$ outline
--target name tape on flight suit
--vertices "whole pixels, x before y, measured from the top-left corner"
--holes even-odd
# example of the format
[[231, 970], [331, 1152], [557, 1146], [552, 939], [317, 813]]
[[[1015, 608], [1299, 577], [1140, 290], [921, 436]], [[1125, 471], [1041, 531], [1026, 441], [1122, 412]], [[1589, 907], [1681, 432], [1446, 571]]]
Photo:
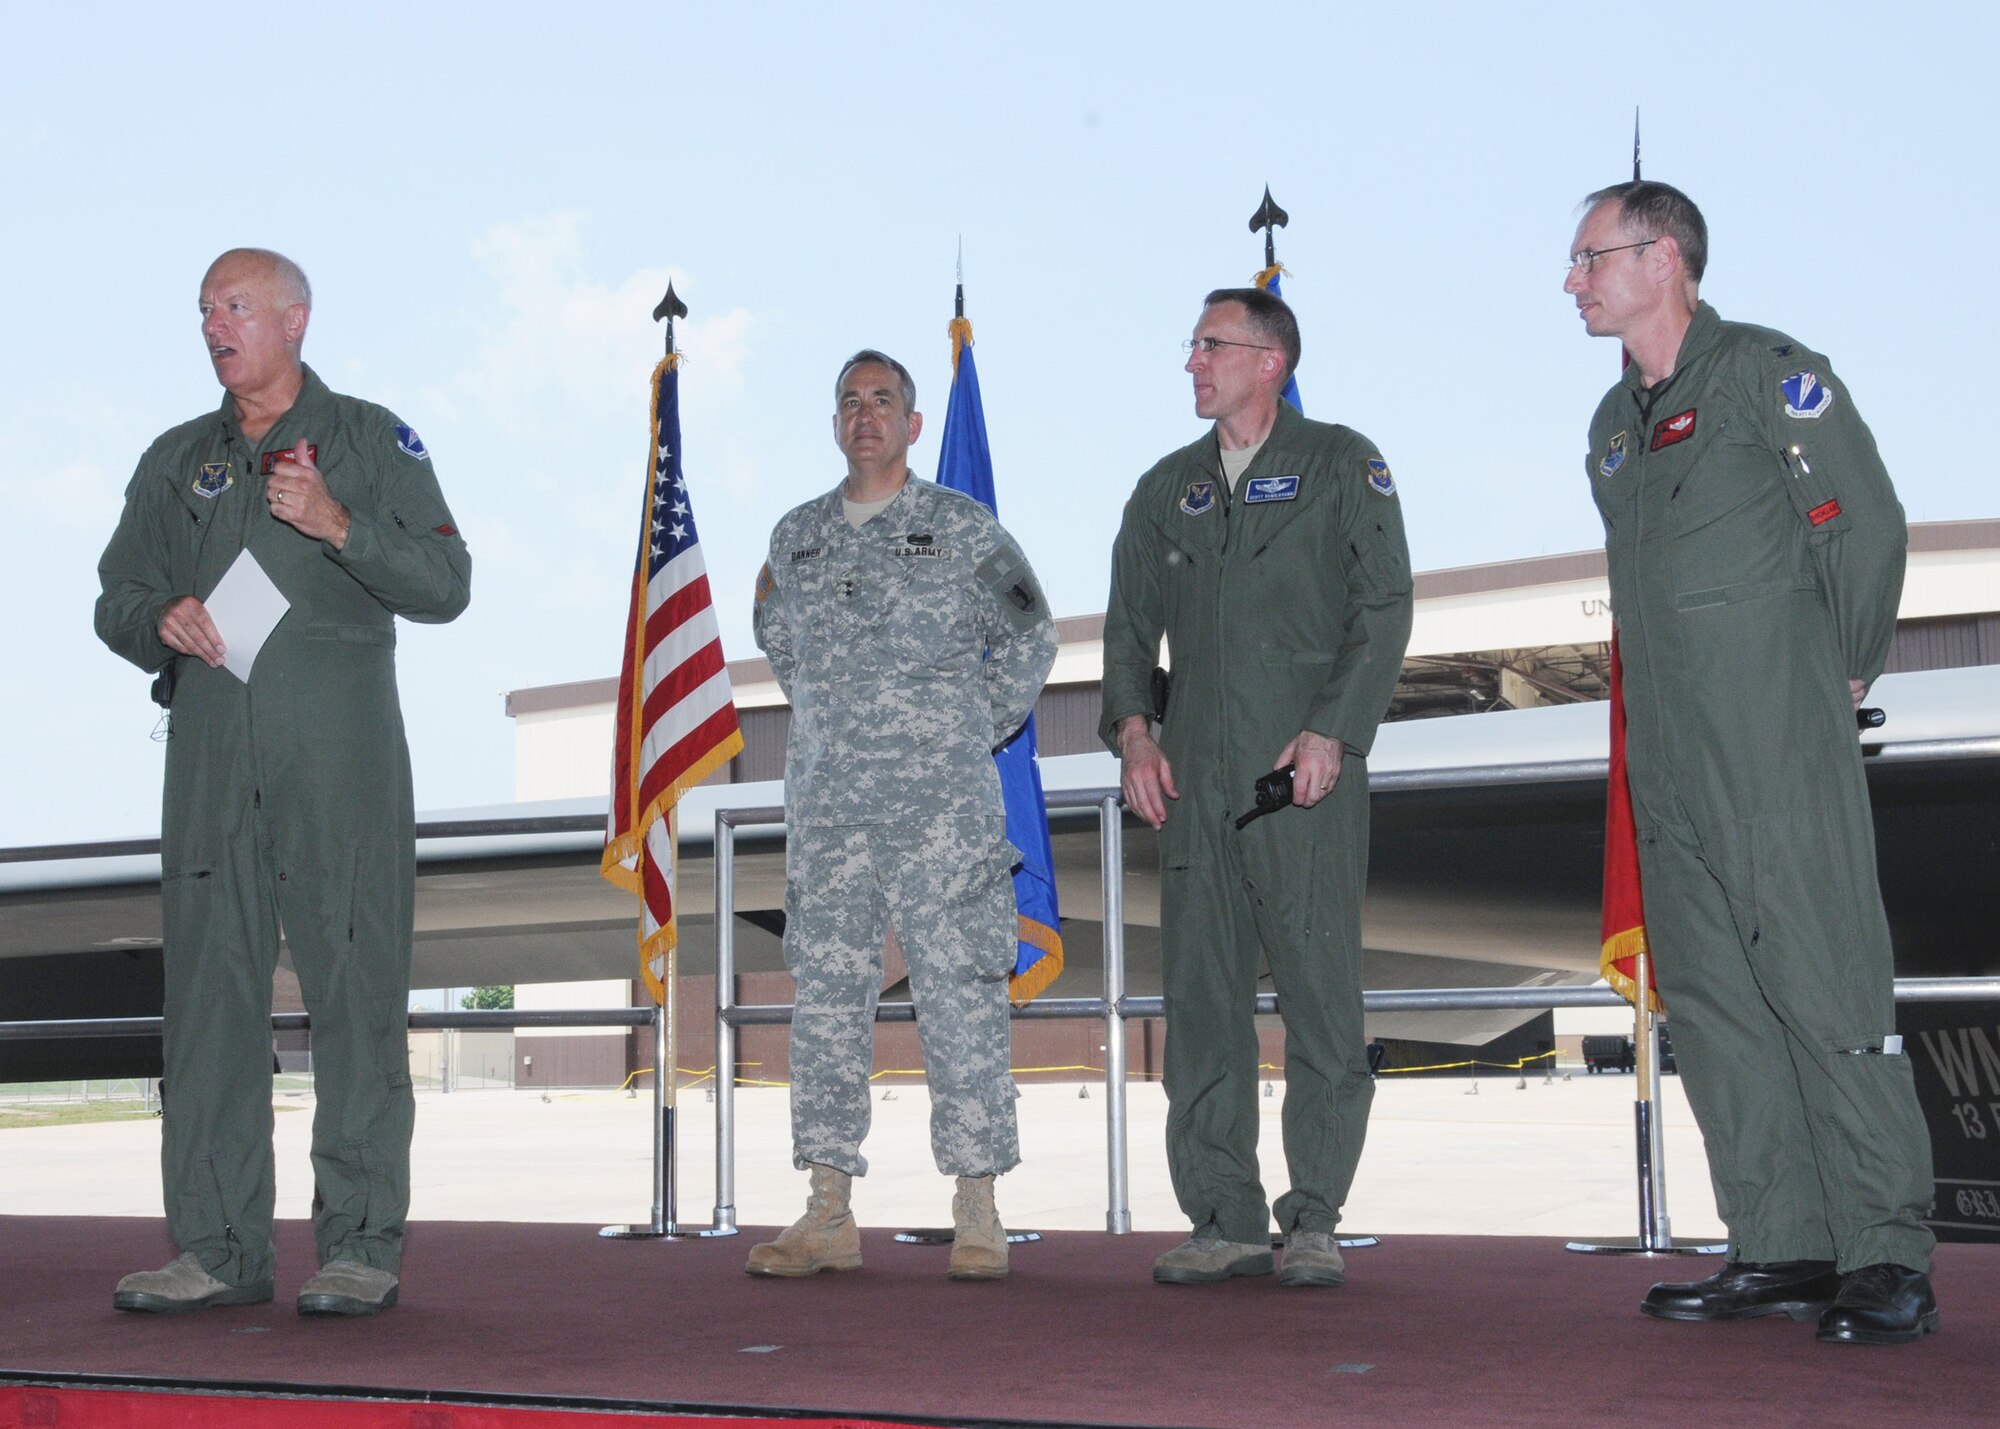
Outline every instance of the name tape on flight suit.
[[1683, 412], [1663, 420], [1654, 427], [1649, 450], [1657, 451], [1690, 438], [1696, 430], [1697, 409], [1691, 408]]
[[[279, 461], [295, 461], [296, 446], [282, 449], [262, 452], [259, 459], [260, 475], [270, 475]], [[307, 462], [316, 467], [318, 460], [318, 448], [316, 443], [306, 443]]]
[[1299, 491], [1300, 476], [1294, 474], [1254, 478], [1247, 483], [1243, 498], [1246, 504], [1289, 501], [1296, 499]]

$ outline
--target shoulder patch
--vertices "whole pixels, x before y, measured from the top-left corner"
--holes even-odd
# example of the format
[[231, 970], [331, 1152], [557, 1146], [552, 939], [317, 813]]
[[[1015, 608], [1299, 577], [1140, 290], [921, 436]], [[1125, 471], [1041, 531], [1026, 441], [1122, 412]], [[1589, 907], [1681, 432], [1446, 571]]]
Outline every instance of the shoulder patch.
[[761, 567], [756, 579], [755, 598], [757, 603], [761, 603], [773, 592], [775, 581], [770, 565], [767, 561]]
[[1605, 454], [1597, 468], [1600, 475], [1609, 478], [1622, 468], [1627, 456], [1626, 448], [1627, 434], [1622, 431], [1611, 437]]
[[417, 433], [408, 425], [398, 422], [395, 427], [398, 447], [407, 455], [418, 460], [428, 460], [428, 452]]
[[1018, 633], [1033, 629], [1047, 618], [1046, 607], [1037, 583], [1022, 553], [1011, 537], [1005, 537], [975, 570], [976, 579], [995, 597], [1000, 612], [1010, 629]]
[[1203, 514], [1213, 507], [1215, 499], [1215, 484], [1213, 480], [1191, 481], [1179, 503], [1180, 509], [1184, 514], [1195, 515]]
[[1815, 419], [1823, 415], [1831, 406], [1834, 398], [1833, 390], [1820, 381], [1815, 373], [1808, 369], [1783, 378], [1780, 385], [1785, 401], [1785, 416], [1797, 419]]
[[212, 499], [228, 489], [234, 483], [229, 462], [210, 462], [201, 464], [191, 487], [197, 495], [207, 499]]
[[1364, 465], [1368, 483], [1371, 489], [1382, 495], [1393, 495], [1396, 489], [1392, 474], [1386, 462], [1378, 457], [1367, 459]]

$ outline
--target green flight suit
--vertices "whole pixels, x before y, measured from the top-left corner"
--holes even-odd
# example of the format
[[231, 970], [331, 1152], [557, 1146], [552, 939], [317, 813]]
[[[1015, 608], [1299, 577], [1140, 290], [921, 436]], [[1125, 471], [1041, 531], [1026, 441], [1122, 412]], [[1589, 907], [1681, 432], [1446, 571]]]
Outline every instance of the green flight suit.
[[1825, 359], [1772, 330], [1724, 322], [1703, 302], [1684, 336], [1673, 375], [1649, 391], [1632, 365], [1592, 418], [1587, 469], [1606, 529], [1611, 596], [1624, 662], [1628, 770], [1638, 832], [1646, 922], [1683, 1080], [1706, 1141], [1717, 1204], [1739, 1261], [1836, 1260], [1841, 1271], [1884, 1261], [1927, 1270], [1933, 1238], [1922, 1222], [1932, 1194], [1930, 1151], [1907, 1056], [1883, 1054], [1894, 1025], [1892, 950], [1877, 879], [1872, 820], [1848, 681], [1876, 679], [1891, 647], [1905, 563], [1906, 522], [1869, 430]]
[[[1367, 439], [1346, 428], [1309, 421], [1283, 402], [1268, 438], [1230, 496], [1214, 431], [1151, 468], [1128, 501], [1116, 543], [1105, 626], [1102, 735], [1115, 752], [1118, 720], [1151, 711], [1150, 680], [1164, 633], [1172, 662], [1172, 693], [1159, 737], [1180, 791], [1160, 832], [1169, 1164], [1177, 1196], [1192, 1225], [1241, 1244], [1264, 1241], [1272, 1219], [1258, 1172], [1258, 1051], [1253, 1012], [1262, 946], [1287, 1033], [1283, 1136], [1292, 1189], [1275, 1206], [1279, 1228], [1333, 1231], [1360, 1156], [1372, 1094], [1363, 1036], [1360, 915], [1368, 854], [1367, 755], [1397, 680], [1412, 621], [1412, 581], [1401, 513], [1389, 469]], [[1312, 809], [1287, 808], [1236, 831], [1232, 821], [1254, 804], [1253, 784], [1303, 729], [1342, 741], [1343, 770], [1332, 794]]]
[[[166, 980], [163, 1174], [169, 1234], [221, 1281], [246, 1285], [271, 1277], [273, 1200], [270, 1000], [281, 925], [311, 1018], [317, 1105], [313, 1133], [316, 1231], [322, 1262], [343, 1256], [396, 1272], [409, 1196], [409, 1145], [414, 1116], [405, 1037], [415, 890], [411, 774], [394, 678], [394, 615], [431, 623], [452, 620], [469, 601], [470, 560], [418, 437], [385, 408], [331, 392], [308, 368], [297, 402], [258, 442], [246, 441], [227, 396], [217, 411], [164, 433], [142, 457], [101, 563], [96, 631], [115, 652], [149, 672], [172, 664], [175, 679], [166, 762], [161, 845]], [[170, 650], [156, 635], [162, 609], [189, 593], [206, 599], [242, 549], [249, 549], [291, 605], [258, 656], [250, 682]], [[266, 505], [266, 457], [311, 442], [329, 491], [353, 513], [341, 552], [273, 518]]]

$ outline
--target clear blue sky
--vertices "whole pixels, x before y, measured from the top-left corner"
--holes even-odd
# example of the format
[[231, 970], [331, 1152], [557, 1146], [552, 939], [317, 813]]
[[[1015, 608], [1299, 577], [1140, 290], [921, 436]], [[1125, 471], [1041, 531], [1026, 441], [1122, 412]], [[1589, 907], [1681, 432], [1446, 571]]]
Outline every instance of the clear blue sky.
[[1060, 5], [226, 6], [14, 6], [0, 119], [8, 309], [16, 315], [0, 396], [0, 591], [26, 637], [0, 715], [0, 846], [154, 832], [161, 760], [144, 678], [93, 638], [94, 569], [136, 458], [154, 435], [219, 400], [198, 336], [194, 294], [208, 260], [237, 243], [278, 247], [305, 265], [317, 292], [306, 357], [337, 388], [389, 404], [422, 434], [476, 558], [472, 609], [451, 627], [404, 627], [399, 664], [421, 809], [511, 799], [513, 743], [504, 690], [614, 673], [644, 470], [646, 381], [660, 338], [648, 315], [670, 273], [685, 301], [684, 450], [729, 656], [748, 657], [750, 589], [774, 518], [838, 479], [828, 387], [840, 359], [865, 344], [905, 358], [932, 426], [912, 460], [931, 475], [945, 407], [954, 255], [961, 234], [1003, 515], [1065, 615], [1103, 608], [1109, 544], [1125, 494], [1151, 460], [1199, 434], [1178, 350], [1207, 288], [1247, 281], [1262, 255], [1246, 225], [1267, 181], [1293, 220], [1278, 241], [1306, 338], [1300, 379], [1308, 412], [1369, 433], [1395, 468], [1419, 569], [1586, 548], [1602, 540], [1581, 474], [1584, 421], [1617, 366], [1612, 346], [1584, 337], [1559, 281], [1581, 194], [1627, 175], [1633, 106], [1644, 106], [1646, 174], [1687, 188], [1711, 221], [1710, 301], [1827, 352], [1873, 426], [1913, 519], [1996, 515], [1984, 353], [1996, 323], [1993, 5], [1441, 4], [1264, 7]]

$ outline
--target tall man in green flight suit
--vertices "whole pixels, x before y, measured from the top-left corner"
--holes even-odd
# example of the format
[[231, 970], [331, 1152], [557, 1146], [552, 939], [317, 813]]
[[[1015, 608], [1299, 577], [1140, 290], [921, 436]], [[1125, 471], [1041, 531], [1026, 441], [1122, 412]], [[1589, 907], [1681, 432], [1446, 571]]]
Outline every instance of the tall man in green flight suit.
[[1631, 363], [1592, 417], [1587, 471], [1606, 529], [1610, 586], [1625, 672], [1628, 771], [1638, 833], [1645, 917], [1684, 1082], [1706, 1141], [1718, 1209], [1730, 1230], [1730, 1260], [1708, 1280], [1653, 1286], [1641, 1309], [1668, 1320], [1727, 1320], [1777, 1313], [1818, 1318], [1821, 1341], [1887, 1343], [1915, 1340], [1939, 1323], [1927, 1273], [1934, 1238], [1922, 1222], [1933, 1190], [1929, 1143], [1894, 1022], [1891, 944], [1878, 886], [1871, 814], [1853, 712], [1889, 654], [1905, 565], [1906, 521], [1870, 433], [1827, 361], [1780, 332], [1722, 320], [1697, 294], [1707, 257], [1707, 226], [1693, 203], [1669, 185], [1634, 181], [1591, 194], [1573, 243], [1567, 283], [1588, 333], [1621, 339]]
[[[1169, 1169], [1193, 1236], [1155, 1262], [1156, 1280], [1187, 1285], [1271, 1272], [1270, 1208], [1258, 1176], [1258, 1046], [1253, 1013], [1262, 947], [1286, 1027], [1283, 1137], [1292, 1188], [1274, 1207], [1284, 1238], [1283, 1285], [1340, 1285], [1345, 1272], [1333, 1234], [1360, 1156], [1372, 1094], [1362, 1016], [1360, 907], [1369, 852], [1366, 756], [1394, 689], [1412, 623], [1412, 582], [1396, 484], [1375, 446], [1350, 428], [1309, 421], [1279, 397], [1301, 354], [1297, 320], [1280, 298], [1256, 288], [1209, 293], [1188, 348], [1197, 414], [1215, 427], [1144, 474], [1127, 504], [1115, 546], [1105, 630], [1102, 735], [1121, 759], [1125, 805], [1160, 831]], [[1237, 829], [1259, 776], [1293, 763], [1292, 806]], [[1171, 662], [1171, 693], [1156, 740], [1152, 678], [1164, 634]]]
[[[303, 1284], [300, 1313], [366, 1315], [395, 1304], [409, 1191], [409, 1150], [414, 1114], [405, 1040], [414, 901], [413, 788], [394, 675], [394, 618], [448, 622], [468, 604], [470, 560], [417, 434], [382, 407], [331, 392], [300, 358], [312, 302], [305, 276], [288, 258], [260, 249], [235, 249], [215, 260], [201, 286], [202, 335], [225, 398], [217, 410], [165, 432], [141, 458], [101, 565], [96, 630], [114, 652], [163, 678], [154, 688], [170, 705], [161, 842], [166, 998], [162, 1169], [169, 1232], [181, 1255], [162, 1269], [125, 1276], [113, 1297], [118, 1309], [164, 1312], [270, 1301], [274, 1292], [270, 1002], [281, 927], [311, 1016], [316, 1098], [312, 1148], [319, 1271]], [[254, 558], [289, 604], [243, 679], [224, 666], [232, 632], [218, 628], [206, 602], [242, 555]]]

